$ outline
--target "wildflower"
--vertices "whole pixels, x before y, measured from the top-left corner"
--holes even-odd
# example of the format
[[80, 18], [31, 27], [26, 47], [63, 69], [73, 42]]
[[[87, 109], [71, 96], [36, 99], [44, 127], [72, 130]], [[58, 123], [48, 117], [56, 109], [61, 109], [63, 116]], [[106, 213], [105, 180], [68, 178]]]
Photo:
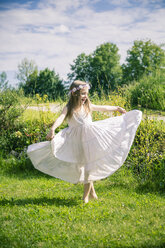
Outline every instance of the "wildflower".
[[15, 132], [15, 136], [19, 138], [23, 137], [22, 136], [22, 133], [20, 131], [16, 131], [18, 132]]

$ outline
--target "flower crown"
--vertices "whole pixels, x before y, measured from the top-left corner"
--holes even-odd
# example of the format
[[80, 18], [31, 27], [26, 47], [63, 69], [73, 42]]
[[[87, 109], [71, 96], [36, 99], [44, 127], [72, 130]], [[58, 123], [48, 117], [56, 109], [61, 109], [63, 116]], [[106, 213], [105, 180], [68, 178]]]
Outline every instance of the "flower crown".
[[88, 89], [90, 89], [90, 85], [88, 84], [84, 84], [86, 85], [79, 85], [78, 87], [74, 87], [73, 89], [69, 91], [69, 93], [74, 92], [78, 90], [85, 88], [83, 87], [88, 87]]

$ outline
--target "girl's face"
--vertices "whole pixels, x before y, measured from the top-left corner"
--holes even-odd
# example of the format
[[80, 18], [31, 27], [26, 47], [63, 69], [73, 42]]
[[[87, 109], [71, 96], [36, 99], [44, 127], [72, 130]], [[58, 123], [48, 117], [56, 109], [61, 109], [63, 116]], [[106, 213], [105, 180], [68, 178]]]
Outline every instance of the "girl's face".
[[87, 98], [88, 94], [88, 87], [86, 87], [82, 89], [80, 95], [81, 99], [81, 103], [84, 104]]

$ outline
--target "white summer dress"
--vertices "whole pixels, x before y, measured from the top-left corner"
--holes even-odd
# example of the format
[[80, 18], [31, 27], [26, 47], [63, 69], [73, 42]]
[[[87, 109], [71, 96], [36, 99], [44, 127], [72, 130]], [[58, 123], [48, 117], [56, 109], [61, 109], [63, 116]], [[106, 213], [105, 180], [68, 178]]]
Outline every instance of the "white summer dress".
[[132, 110], [123, 114], [120, 116], [112, 117], [102, 120], [96, 121], [92, 121], [91, 114], [86, 114], [83, 105], [78, 113], [74, 112], [72, 116], [68, 121], [69, 126], [58, 132], [52, 140], [33, 144], [28, 147], [27, 153], [35, 168], [49, 175], [71, 183], [79, 183], [77, 182], [85, 183], [102, 179], [108, 177], [121, 167], [126, 159], [134, 139], [138, 127], [142, 118], [142, 112], [138, 110]]

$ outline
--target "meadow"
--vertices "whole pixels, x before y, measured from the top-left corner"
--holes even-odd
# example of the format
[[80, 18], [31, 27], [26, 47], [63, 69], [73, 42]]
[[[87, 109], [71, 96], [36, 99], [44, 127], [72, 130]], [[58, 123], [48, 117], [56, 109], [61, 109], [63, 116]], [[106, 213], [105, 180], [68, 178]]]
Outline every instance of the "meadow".
[[[99, 200], [91, 200], [87, 205], [82, 202], [83, 185], [80, 184], [74, 185], [46, 175], [34, 169], [26, 154], [26, 148], [29, 144], [45, 140], [45, 135], [53, 121], [60, 114], [49, 111], [49, 103], [47, 103], [48, 111], [43, 112], [40, 105], [40, 111], [37, 112], [31, 109], [26, 109], [15, 122], [12, 130], [5, 131], [8, 136], [4, 136], [0, 142], [1, 148], [0, 163], [1, 167], [0, 176], [0, 248], [52, 248], [56, 247], [63, 248], [119, 248], [161, 248], [165, 247], [165, 227], [164, 223], [165, 217], [165, 177], [164, 148], [165, 126], [163, 121], [155, 120], [150, 120], [147, 116], [147, 109], [142, 109], [144, 118], [139, 127], [128, 157], [123, 166], [115, 173], [106, 179], [94, 183]], [[104, 98], [101, 99], [93, 98], [94, 103], [99, 104], [107, 104], [118, 105], [122, 107], [126, 106], [126, 99], [119, 95], [111, 95], [108, 100]], [[96, 112], [93, 115], [93, 120], [103, 119], [109, 117], [107, 114]], [[58, 132], [68, 125], [65, 123], [55, 131]], [[42, 103], [42, 99], [32, 106], [38, 106]], [[64, 102], [56, 102], [56, 104], [62, 107]], [[132, 108], [127, 104], [127, 111]], [[120, 114], [114, 113], [112, 116]]]
[[95, 186], [99, 199], [91, 201], [87, 204], [83, 204], [82, 199], [83, 185], [73, 185], [32, 170], [30, 172], [24, 171], [1, 176], [1, 183], [0, 220], [1, 224], [0, 243], [2, 248], [17, 248], [42, 247], [46, 248], [53, 247], [78, 247], [131, 247], [154, 247], [156, 248], [165, 246], [165, 228], [164, 224], [165, 214], [165, 200], [164, 195], [149, 189], [140, 188], [137, 182], [130, 171], [128, 171], [126, 167], [122, 167], [120, 170], [107, 179], [96, 182]]

